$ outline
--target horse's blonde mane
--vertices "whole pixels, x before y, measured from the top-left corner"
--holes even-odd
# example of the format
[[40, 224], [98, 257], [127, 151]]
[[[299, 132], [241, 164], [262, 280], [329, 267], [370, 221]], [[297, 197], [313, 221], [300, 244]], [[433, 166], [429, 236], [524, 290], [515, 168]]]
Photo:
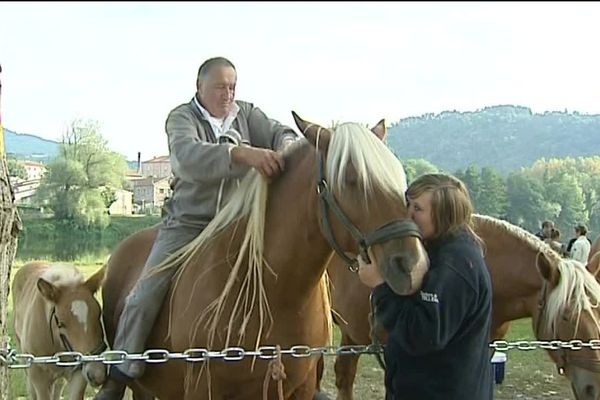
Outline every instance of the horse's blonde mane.
[[64, 287], [75, 286], [84, 283], [84, 277], [82, 274], [74, 265], [65, 263], [55, 263], [57, 264], [52, 264], [39, 276], [56, 287]]
[[573, 318], [577, 318], [576, 325], [573, 334], [577, 333], [580, 316], [582, 312], [588, 312], [600, 332], [600, 323], [594, 311], [600, 303], [600, 285], [592, 274], [587, 270], [583, 264], [578, 261], [571, 259], [562, 259], [558, 264], [558, 269], [560, 274], [560, 278], [558, 284], [551, 292], [548, 296], [545, 313], [546, 317], [544, 322], [546, 331], [556, 335], [557, 331], [557, 326], [565, 311], [568, 307]]
[[[245, 229], [239, 252], [237, 246], [232, 246], [235, 250], [235, 260], [231, 257], [222, 263], [233, 262], [229, 276], [218, 297], [207, 307], [196, 321], [190, 340], [194, 337], [199, 329], [208, 329], [208, 348], [211, 349], [219, 321], [223, 315], [226, 303], [230, 296], [234, 294], [233, 310], [228, 316], [228, 327], [225, 346], [230, 346], [234, 321], [241, 319], [237, 332], [239, 343], [242, 341], [252, 314], [258, 307], [259, 328], [254, 347], [259, 345], [265, 325], [273, 322], [263, 282], [265, 268], [273, 273], [263, 256], [265, 219], [268, 188], [267, 182], [256, 170], [251, 170], [242, 180], [239, 186], [232, 194], [224, 207], [198, 236], [188, 244], [172, 254], [160, 265], [154, 269], [155, 273], [181, 265], [176, 275], [174, 293], [184, 272], [209, 243], [214, 240], [227, 228], [233, 224], [241, 229]], [[345, 186], [347, 166], [351, 163], [355, 168], [357, 177], [365, 191], [365, 200], [373, 187], [378, 187], [404, 201], [404, 193], [406, 189], [406, 179], [402, 164], [374, 133], [356, 123], [344, 123], [336, 128], [331, 137], [327, 155], [326, 174], [329, 184], [341, 193]], [[300, 140], [286, 148], [286, 154], [308, 147], [306, 140]], [[248, 256], [248, 267], [244, 276], [240, 276], [243, 259]], [[240, 293], [232, 293], [232, 287], [241, 281]], [[225, 267], [222, 265], [205, 266], [201, 276], [210, 268]], [[325, 307], [329, 309], [329, 294], [324, 294]], [[320, 280], [323, 287], [328, 288], [325, 276]], [[325, 310], [325, 314], [330, 318], [330, 311]], [[206, 327], [204, 319], [209, 319]]]
[[548, 296], [544, 313], [542, 317], [545, 330], [552, 334], [556, 334], [558, 322], [563, 317], [567, 307], [577, 319], [574, 333], [577, 332], [579, 320], [582, 312], [589, 312], [600, 331], [600, 322], [594, 312], [600, 303], [600, 285], [592, 274], [588, 271], [584, 265], [575, 260], [563, 258], [546, 243], [524, 229], [505, 221], [488, 216], [476, 214], [474, 216], [478, 223], [500, 230], [525, 243], [536, 253], [543, 253], [557, 267], [560, 277], [558, 284]]
[[496, 231], [499, 230], [514, 238], [530, 247], [534, 252], [541, 252], [555, 260], [561, 257], [549, 245], [524, 229], [510, 223], [506, 221], [485, 215], [477, 214], [473, 214], [473, 218], [477, 224], [484, 225]]
[[377, 187], [400, 199], [404, 202], [407, 185], [405, 172], [401, 162], [383, 142], [372, 131], [357, 123], [348, 122], [337, 126], [330, 139], [326, 169], [326, 174], [328, 181], [337, 193], [343, 193], [345, 186], [347, 169], [350, 164], [354, 167], [360, 184], [364, 189], [364, 196], [365, 202], [373, 187]]

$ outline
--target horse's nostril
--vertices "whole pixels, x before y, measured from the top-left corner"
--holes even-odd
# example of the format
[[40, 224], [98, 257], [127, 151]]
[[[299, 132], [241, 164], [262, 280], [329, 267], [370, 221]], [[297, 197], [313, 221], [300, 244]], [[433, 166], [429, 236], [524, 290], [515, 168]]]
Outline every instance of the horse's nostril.
[[411, 269], [409, 264], [404, 254], [395, 254], [389, 257], [389, 266], [398, 270], [406, 273], [410, 273]]
[[389, 256], [382, 267], [382, 273], [384, 278], [393, 291], [400, 295], [409, 294], [412, 288], [410, 264], [407, 259], [403, 254], [395, 254]]

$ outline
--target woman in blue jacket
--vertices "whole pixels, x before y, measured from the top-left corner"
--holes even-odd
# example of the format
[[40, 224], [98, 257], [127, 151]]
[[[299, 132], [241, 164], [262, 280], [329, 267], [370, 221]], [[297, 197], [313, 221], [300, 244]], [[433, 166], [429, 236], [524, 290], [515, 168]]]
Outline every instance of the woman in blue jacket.
[[364, 263], [360, 258], [359, 276], [362, 282], [372, 288], [372, 300], [376, 320], [390, 333], [385, 349], [386, 370], [385, 379], [387, 400], [423, 400], [434, 399], [457, 400], [487, 400], [493, 398], [493, 381], [489, 345], [492, 290], [490, 276], [484, 261], [481, 240], [473, 231], [471, 219], [473, 208], [468, 191], [463, 182], [452, 176], [443, 174], [428, 174], [420, 177], [411, 184], [407, 191], [409, 214], [419, 227], [430, 261], [430, 268], [419, 291], [409, 296], [402, 296], [395, 293], [382, 277], [377, 265]]

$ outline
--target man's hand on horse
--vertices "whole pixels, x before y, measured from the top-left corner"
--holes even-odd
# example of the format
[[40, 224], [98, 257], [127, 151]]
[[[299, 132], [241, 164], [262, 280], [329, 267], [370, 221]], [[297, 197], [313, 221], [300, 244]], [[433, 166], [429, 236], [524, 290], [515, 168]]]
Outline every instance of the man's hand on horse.
[[284, 169], [284, 160], [282, 154], [269, 149], [245, 146], [237, 146], [232, 150], [231, 154], [233, 161], [247, 165], [255, 168], [266, 178], [270, 180], [279, 175]]

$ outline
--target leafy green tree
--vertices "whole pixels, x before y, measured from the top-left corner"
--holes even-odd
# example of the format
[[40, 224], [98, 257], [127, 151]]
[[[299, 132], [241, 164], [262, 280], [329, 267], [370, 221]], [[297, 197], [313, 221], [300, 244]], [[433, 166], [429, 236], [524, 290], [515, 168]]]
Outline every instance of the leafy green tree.
[[545, 197], [547, 201], [554, 203], [559, 210], [555, 223], [561, 231], [571, 232], [573, 225], [577, 222], [582, 222], [588, 224], [591, 230], [596, 232], [600, 226], [600, 208], [598, 204], [598, 193], [600, 193], [600, 157], [578, 158], [567, 157], [562, 159], [551, 158], [538, 160], [529, 168], [523, 169], [524, 173], [539, 181], [545, 189]]
[[519, 172], [511, 174], [507, 179], [507, 194], [509, 205], [506, 215], [508, 221], [533, 232], [539, 230], [542, 221], [548, 219], [555, 219], [560, 212], [560, 208], [557, 204], [546, 201], [544, 197], [544, 189], [540, 182], [531, 177]]
[[564, 228], [573, 226], [578, 222], [588, 224], [588, 213], [585, 206], [583, 190], [576, 177], [565, 173], [560, 175], [556, 175], [545, 184], [546, 190], [546, 199], [555, 204], [559, 205], [560, 211], [555, 221], [557, 225]]
[[421, 175], [431, 173], [435, 173], [439, 171], [437, 167], [428, 161], [424, 159], [420, 158], [421, 159], [408, 159], [402, 162], [405, 170], [405, 171], [408, 184]]
[[78, 120], [73, 122], [70, 128], [63, 136], [59, 154], [48, 166], [48, 172], [43, 179], [38, 192], [39, 198], [53, 210], [55, 219], [66, 223], [70, 223], [83, 228], [94, 226], [106, 226], [110, 220], [107, 214], [107, 208], [114, 199], [114, 189], [122, 188], [127, 165], [124, 157], [110, 150], [105, 139], [101, 135], [98, 124], [92, 121], [82, 121]]
[[22, 163], [13, 156], [12, 157], [9, 153], [6, 157], [8, 171], [8, 175], [13, 177], [17, 177], [24, 180], [28, 179], [28, 175], [26, 170]]
[[489, 215], [497, 218], [501, 218], [505, 216], [508, 204], [507, 189], [504, 180], [497, 171], [490, 167], [484, 167], [481, 169], [480, 180], [480, 186], [478, 191], [477, 206], [477, 212], [481, 214]]
[[481, 187], [481, 181], [479, 172], [477, 166], [473, 165], [468, 166], [463, 174], [461, 174], [462, 180], [468, 188], [471, 199], [474, 204], [476, 210], [480, 209], [479, 208], [479, 199]]

